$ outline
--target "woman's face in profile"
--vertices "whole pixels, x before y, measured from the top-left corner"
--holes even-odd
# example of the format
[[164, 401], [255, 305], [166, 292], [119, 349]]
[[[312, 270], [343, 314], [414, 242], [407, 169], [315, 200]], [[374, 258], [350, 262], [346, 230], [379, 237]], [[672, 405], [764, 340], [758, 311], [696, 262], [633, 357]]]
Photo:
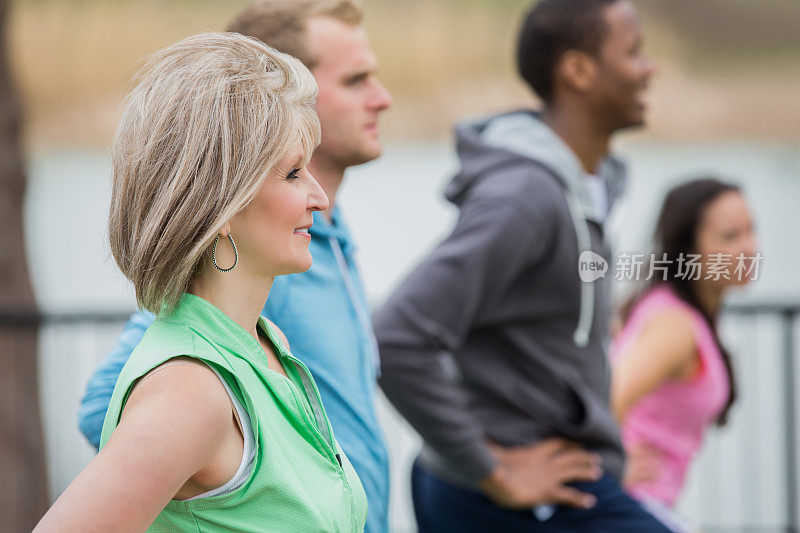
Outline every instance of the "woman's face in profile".
[[707, 206], [701, 220], [697, 235], [697, 253], [703, 254], [703, 276], [706, 280], [726, 286], [733, 285], [743, 285], [749, 282], [757, 271], [754, 258], [757, 252], [757, 245], [753, 222], [744, 195], [738, 191], [730, 191], [722, 194]]
[[287, 156], [280, 160], [267, 174], [260, 189], [250, 203], [231, 220], [231, 234], [236, 242], [239, 254], [240, 266], [257, 276], [272, 276], [306, 271], [311, 267], [312, 259], [309, 249], [310, 237], [308, 230], [313, 223], [312, 212], [328, 209], [328, 200], [323, 190], [303, 164], [304, 158], [301, 145], [298, 141], [290, 150]]

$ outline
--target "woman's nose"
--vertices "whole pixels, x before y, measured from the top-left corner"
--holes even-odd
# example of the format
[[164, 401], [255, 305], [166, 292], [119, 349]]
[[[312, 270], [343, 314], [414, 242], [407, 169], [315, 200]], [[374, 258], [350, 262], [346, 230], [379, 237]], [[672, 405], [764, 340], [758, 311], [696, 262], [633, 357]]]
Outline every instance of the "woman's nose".
[[327, 196], [323, 189], [312, 175], [309, 172], [310, 182], [310, 190], [308, 196], [308, 209], [314, 211], [323, 211], [329, 208], [329, 201]]

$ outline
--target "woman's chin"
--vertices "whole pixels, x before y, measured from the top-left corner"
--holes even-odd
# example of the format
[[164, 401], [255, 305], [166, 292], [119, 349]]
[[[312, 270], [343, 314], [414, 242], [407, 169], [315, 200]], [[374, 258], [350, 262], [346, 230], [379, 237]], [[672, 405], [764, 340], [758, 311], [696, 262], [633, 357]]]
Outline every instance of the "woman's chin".
[[312, 259], [311, 254], [308, 252], [306, 252], [307, 257], [300, 259], [293, 263], [291, 273], [300, 273], [305, 272], [309, 270], [312, 264]]
[[297, 256], [282, 262], [281, 267], [276, 270], [271, 276], [285, 275], [305, 272], [310, 269], [312, 262], [312, 257], [309, 251], [305, 251], [305, 253], [299, 253]]
[[728, 291], [727, 290], [731, 289], [735, 292], [744, 288], [750, 284], [753, 280], [748, 277], [743, 277], [741, 278], [732, 278], [725, 283], [724, 290]]

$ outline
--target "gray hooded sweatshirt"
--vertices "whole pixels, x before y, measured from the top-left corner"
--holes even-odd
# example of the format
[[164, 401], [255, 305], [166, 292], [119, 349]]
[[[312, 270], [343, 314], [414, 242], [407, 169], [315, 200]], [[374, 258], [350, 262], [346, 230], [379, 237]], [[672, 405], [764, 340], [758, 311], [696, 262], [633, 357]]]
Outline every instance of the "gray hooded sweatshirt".
[[[381, 386], [388, 398], [426, 442], [420, 457], [422, 467], [460, 486], [475, 487], [496, 465], [486, 445], [487, 439], [503, 446], [524, 446], [555, 435], [575, 441], [603, 456], [603, 469], [619, 478], [624, 462], [618, 430], [609, 408], [609, 369], [606, 357], [609, 318], [606, 279], [583, 283], [579, 276], [579, 256], [586, 250], [610, 260], [603, 234], [603, 217], [623, 188], [624, 168], [615, 158], [605, 158], [597, 176], [587, 176], [573, 151], [532, 111], [519, 111], [457, 126], [456, 132], [461, 168], [444, 193], [461, 211], [453, 231], [413, 272], [373, 318], [382, 361]], [[588, 185], [589, 179], [601, 179], [603, 195], [592, 195]]]

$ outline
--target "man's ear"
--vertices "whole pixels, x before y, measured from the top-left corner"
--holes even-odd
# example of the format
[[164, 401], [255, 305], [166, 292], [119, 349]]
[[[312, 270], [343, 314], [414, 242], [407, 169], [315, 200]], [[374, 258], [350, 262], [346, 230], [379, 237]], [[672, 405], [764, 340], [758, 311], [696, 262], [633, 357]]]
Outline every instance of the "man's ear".
[[576, 50], [568, 50], [562, 54], [557, 67], [557, 75], [566, 86], [579, 93], [584, 94], [588, 92], [593, 88], [597, 74], [597, 62], [592, 56], [584, 52]]

